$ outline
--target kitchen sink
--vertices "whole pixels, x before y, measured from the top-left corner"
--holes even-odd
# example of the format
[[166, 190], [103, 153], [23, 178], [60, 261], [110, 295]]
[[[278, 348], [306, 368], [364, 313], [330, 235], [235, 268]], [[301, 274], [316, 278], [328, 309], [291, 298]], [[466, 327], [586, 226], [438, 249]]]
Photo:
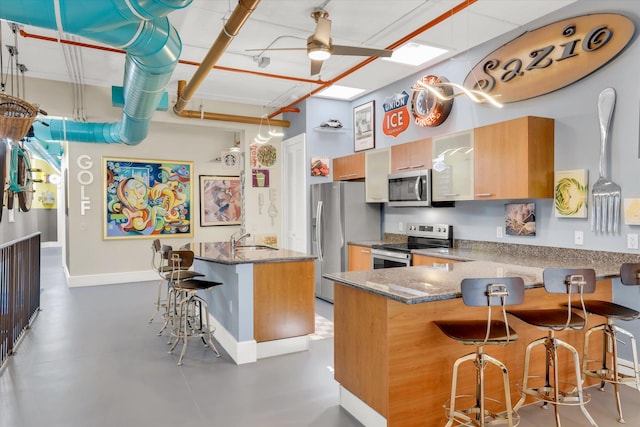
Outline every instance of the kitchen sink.
[[277, 250], [277, 248], [265, 245], [237, 245], [235, 248], [236, 251], [250, 251]]

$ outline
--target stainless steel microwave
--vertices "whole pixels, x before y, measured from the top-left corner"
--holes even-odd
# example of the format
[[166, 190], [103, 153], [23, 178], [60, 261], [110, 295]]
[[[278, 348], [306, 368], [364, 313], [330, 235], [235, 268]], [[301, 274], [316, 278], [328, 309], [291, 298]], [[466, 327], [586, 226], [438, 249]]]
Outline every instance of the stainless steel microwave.
[[402, 207], [423, 206], [431, 206], [431, 169], [422, 169], [404, 172], [394, 173], [388, 175], [388, 183], [389, 197], [388, 206]]

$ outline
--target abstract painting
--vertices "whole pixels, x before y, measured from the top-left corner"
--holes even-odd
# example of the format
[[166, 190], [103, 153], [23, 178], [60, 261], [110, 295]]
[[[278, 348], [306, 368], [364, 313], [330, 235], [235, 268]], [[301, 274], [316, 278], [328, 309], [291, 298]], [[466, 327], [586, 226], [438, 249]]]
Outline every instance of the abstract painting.
[[105, 197], [104, 214], [104, 239], [155, 237], [188, 237], [193, 235], [192, 223], [192, 181], [191, 176], [193, 164], [189, 162], [117, 158], [103, 158], [103, 164]]
[[200, 226], [228, 225], [234, 225], [241, 224], [242, 218], [242, 207], [241, 184], [240, 176], [212, 176], [200, 175]]

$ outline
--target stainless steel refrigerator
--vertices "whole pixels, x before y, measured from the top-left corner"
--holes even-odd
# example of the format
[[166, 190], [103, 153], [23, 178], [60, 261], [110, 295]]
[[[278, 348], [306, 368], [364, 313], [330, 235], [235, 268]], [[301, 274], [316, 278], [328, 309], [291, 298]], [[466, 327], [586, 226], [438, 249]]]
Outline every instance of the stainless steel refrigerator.
[[311, 249], [313, 254], [317, 256], [315, 268], [315, 296], [333, 302], [333, 282], [321, 277], [325, 273], [346, 272], [348, 265], [348, 242], [372, 240], [379, 240], [381, 235], [381, 228], [380, 203], [365, 203], [365, 191], [364, 182], [358, 182], [338, 181], [311, 185]]

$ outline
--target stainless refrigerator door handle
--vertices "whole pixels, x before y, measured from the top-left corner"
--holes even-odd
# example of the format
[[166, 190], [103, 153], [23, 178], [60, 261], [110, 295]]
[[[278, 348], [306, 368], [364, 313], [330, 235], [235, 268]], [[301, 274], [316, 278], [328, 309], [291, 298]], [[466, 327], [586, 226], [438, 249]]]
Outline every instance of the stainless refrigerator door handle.
[[322, 259], [321, 237], [321, 222], [322, 206], [323, 202], [318, 200], [316, 215], [316, 245], [318, 258], [321, 263]]
[[414, 186], [414, 192], [416, 195], [416, 200], [420, 201], [421, 199], [421, 191], [420, 186], [421, 178], [419, 175], [416, 179]]

